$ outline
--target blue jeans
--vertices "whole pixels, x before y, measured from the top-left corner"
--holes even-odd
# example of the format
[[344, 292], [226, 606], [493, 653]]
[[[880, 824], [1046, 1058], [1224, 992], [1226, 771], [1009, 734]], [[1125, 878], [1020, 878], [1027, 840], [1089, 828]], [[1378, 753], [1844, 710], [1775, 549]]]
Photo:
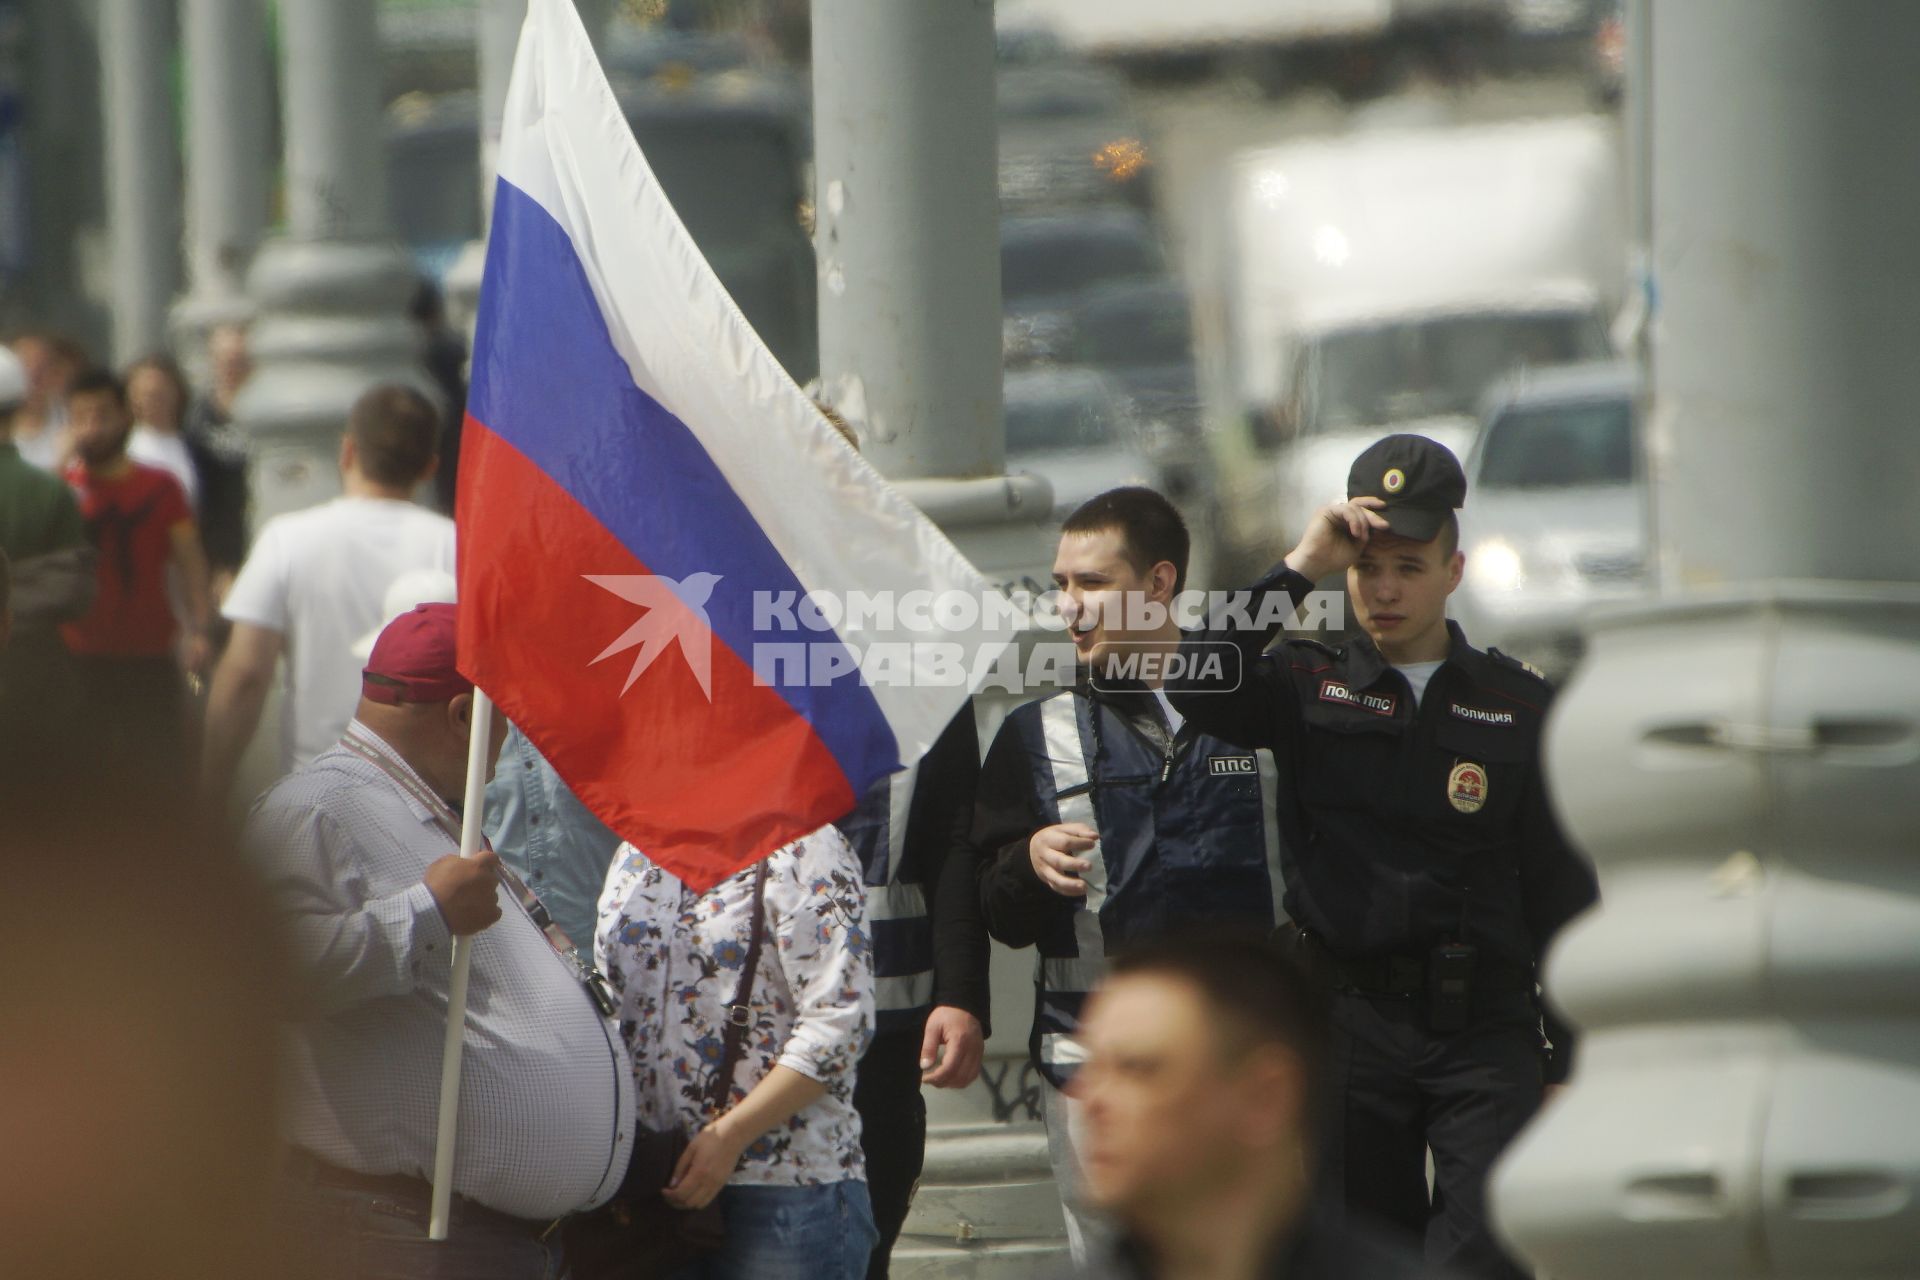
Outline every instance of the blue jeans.
[[863, 1280], [878, 1234], [872, 1217], [867, 1186], [858, 1180], [811, 1186], [727, 1186], [718, 1199], [725, 1220], [726, 1242], [720, 1252], [681, 1269], [672, 1280]]

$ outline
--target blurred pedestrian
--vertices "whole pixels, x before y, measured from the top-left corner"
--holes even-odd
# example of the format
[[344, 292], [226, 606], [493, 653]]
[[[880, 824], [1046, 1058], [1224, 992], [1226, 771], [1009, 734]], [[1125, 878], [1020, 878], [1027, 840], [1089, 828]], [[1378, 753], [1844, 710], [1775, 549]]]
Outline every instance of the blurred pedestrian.
[[223, 798], [231, 788], [242, 754], [254, 736], [276, 667], [286, 657], [280, 762], [291, 769], [333, 746], [352, 715], [361, 665], [353, 646], [382, 623], [385, 598], [398, 577], [413, 571], [454, 572], [454, 527], [451, 521], [412, 502], [412, 492], [435, 472], [438, 414], [426, 397], [406, 386], [386, 385], [367, 391], [353, 405], [339, 454], [343, 496], [307, 510], [276, 517], [265, 524], [222, 608], [234, 628], [213, 680], [207, 715], [203, 779], [209, 795]]
[[542, 897], [556, 921], [568, 936], [590, 946], [596, 927], [599, 900], [620, 839], [581, 802], [525, 734], [516, 726], [510, 728], [500, 753], [498, 770], [486, 791], [486, 832], [491, 845]]
[[[968, 702], [918, 763], [875, 784], [854, 811], [836, 823], [864, 869], [869, 920], [874, 949], [876, 1032], [859, 1066], [854, 1095], [878, 1240], [867, 1267], [868, 1280], [888, 1280], [892, 1251], [910, 1210], [925, 1160], [926, 1106], [921, 1087], [964, 1090], [978, 1078], [990, 1021], [989, 942], [977, 892], [977, 865], [967, 839], [980, 766], [974, 707]], [[860, 441], [851, 423], [831, 405], [815, 397], [815, 407], [856, 451]]]
[[203, 541], [212, 573], [213, 593], [216, 604], [223, 603], [248, 550], [247, 511], [250, 498], [249, 451], [245, 435], [233, 425], [234, 403], [253, 372], [246, 327], [232, 323], [215, 326], [207, 340], [211, 381], [205, 394], [190, 397], [181, 431], [194, 455], [201, 491], [199, 514]]
[[77, 766], [83, 716], [76, 667], [58, 628], [87, 614], [96, 595], [95, 557], [74, 494], [62, 480], [24, 461], [10, 439], [12, 419], [29, 394], [24, 368], [10, 350], [0, 346], [0, 549], [11, 559], [11, 643], [0, 659], [0, 792], [12, 797], [39, 791]]
[[1275, 928], [1283, 889], [1274, 766], [1270, 753], [1244, 750], [1201, 731], [1168, 704], [1160, 660], [1178, 652], [1181, 633], [1171, 609], [1185, 582], [1189, 542], [1184, 520], [1164, 495], [1132, 486], [1100, 494], [1075, 511], [1064, 524], [1053, 568], [1082, 674], [1076, 685], [1014, 709], [998, 732], [983, 764], [972, 835], [987, 926], [1007, 946], [1036, 946], [1040, 960], [1029, 1052], [1040, 1075], [1050, 1154], [1076, 1260], [1095, 1250], [1103, 1225], [1078, 1197], [1077, 1104], [1065, 1091], [1082, 1056], [1077, 1036], [1082, 1005], [1113, 951], [1197, 920]]
[[208, 334], [207, 347], [210, 380], [205, 394], [194, 399], [184, 427], [191, 433], [209, 433], [216, 428], [227, 427], [233, 423], [235, 404], [241, 391], [250, 379], [253, 371], [248, 328], [243, 324], [230, 322], [215, 326]]
[[[63, 626], [63, 637], [77, 659], [89, 731], [100, 734], [112, 766], [137, 766], [146, 776], [183, 781], [191, 776], [185, 673], [198, 677], [209, 660], [207, 626], [210, 616], [207, 570], [190, 507], [178, 482], [168, 473], [133, 462], [126, 453], [132, 426], [124, 385], [110, 372], [90, 369], [73, 380], [68, 399], [76, 456], [67, 473], [96, 554], [97, 597], [86, 615]], [[169, 569], [177, 575], [186, 621], [177, 623], [168, 585]]]
[[[444, 1276], [475, 1280], [547, 1280], [564, 1273], [555, 1221], [608, 1198], [625, 1173], [633, 1132], [633, 1076], [604, 992], [570, 946], [552, 936], [537, 898], [487, 850], [465, 860], [457, 854], [476, 697], [455, 666], [455, 608], [440, 603], [421, 605], [385, 627], [366, 665], [357, 710], [340, 742], [268, 790], [251, 813], [246, 838], [291, 937], [300, 997], [289, 1021], [283, 1126], [291, 1148], [283, 1189], [290, 1255], [276, 1273], [311, 1280]], [[453, 938], [473, 938], [450, 1230], [444, 1243], [427, 1237]], [[488, 729], [496, 743], [505, 731], [497, 711]]]
[[1090, 999], [1079, 1033], [1086, 1057], [1070, 1088], [1081, 1108], [1083, 1195], [1119, 1222], [1120, 1235], [1110, 1254], [1093, 1259], [1081, 1275], [1130, 1280], [1440, 1280], [1411, 1252], [1318, 1209], [1312, 1185], [1320, 1101], [1329, 1083], [1324, 1001], [1282, 953], [1261, 935], [1215, 930], [1164, 936], [1116, 956], [1108, 982]]
[[852, 1090], [857, 1065], [871, 1035], [874, 1008], [872, 960], [861, 868], [840, 831], [828, 825], [700, 893], [629, 845], [621, 845], [601, 901], [595, 952], [615, 995], [638, 1083], [638, 1118], [644, 1129], [688, 1138], [664, 1197], [682, 1210], [701, 1210], [717, 1199], [726, 1225], [722, 1249], [682, 1270], [677, 1280], [861, 1280], [876, 1240]]
[[410, 304], [410, 315], [421, 332], [423, 366], [442, 397], [442, 426], [437, 445], [443, 463], [434, 480], [438, 509], [450, 516], [454, 515], [461, 436], [466, 406], [468, 349], [464, 338], [447, 323], [444, 296], [432, 279], [420, 278]]
[[63, 473], [73, 456], [73, 439], [69, 429], [67, 399], [75, 378], [87, 368], [90, 360], [84, 348], [71, 338], [32, 330], [15, 337], [10, 346], [25, 370], [29, 391], [14, 419], [14, 441], [22, 457], [41, 469], [57, 475]]
[[852, 814], [837, 823], [864, 868], [870, 935], [874, 944], [876, 1032], [859, 1065], [853, 1101], [859, 1114], [870, 1196], [879, 1239], [866, 1273], [870, 1280], [886, 1280], [891, 1251], [905, 1223], [925, 1159], [926, 1110], [921, 1086], [963, 1090], [978, 1078], [989, 1017], [989, 941], [980, 907], [974, 860], [967, 839], [979, 770], [979, 752], [973, 705], [969, 701], [917, 765], [878, 782]]
[[179, 482], [191, 506], [198, 512], [201, 490], [199, 470], [181, 428], [189, 400], [189, 389], [184, 376], [171, 358], [154, 353], [134, 362], [123, 373], [133, 425], [128, 442], [128, 456], [135, 462], [166, 471]]

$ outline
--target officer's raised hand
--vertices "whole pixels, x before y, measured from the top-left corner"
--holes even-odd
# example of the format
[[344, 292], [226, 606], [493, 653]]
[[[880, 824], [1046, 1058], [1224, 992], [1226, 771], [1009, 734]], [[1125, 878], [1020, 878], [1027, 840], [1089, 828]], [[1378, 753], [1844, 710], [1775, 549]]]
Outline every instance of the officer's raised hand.
[[1378, 497], [1362, 496], [1330, 504], [1320, 509], [1308, 523], [1297, 546], [1285, 558], [1286, 565], [1310, 581], [1318, 581], [1330, 575], [1343, 572], [1356, 561], [1374, 532], [1389, 530], [1388, 520], [1379, 513], [1386, 503]]
[[1084, 897], [1087, 887], [1081, 876], [1092, 864], [1078, 855], [1094, 847], [1098, 840], [1098, 832], [1086, 823], [1070, 822], [1042, 828], [1031, 837], [1029, 845], [1030, 860], [1037, 876], [1048, 888], [1063, 896]]

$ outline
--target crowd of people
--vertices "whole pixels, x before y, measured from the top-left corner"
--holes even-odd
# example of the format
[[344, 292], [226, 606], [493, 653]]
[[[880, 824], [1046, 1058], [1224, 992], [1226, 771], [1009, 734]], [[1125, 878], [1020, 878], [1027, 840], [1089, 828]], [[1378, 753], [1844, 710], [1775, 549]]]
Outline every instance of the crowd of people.
[[[1573, 1038], [1540, 999], [1536, 964], [1555, 931], [1595, 898], [1593, 873], [1557, 830], [1539, 772], [1539, 733], [1551, 690], [1519, 662], [1473, 648], [1445, 614], [1462, 569], [1454, 511], [1466, 498], [1458, 461], [1431, 440], [1395, 436], [1356, 459], [1346, 500], [1328, 506], [1253, 594], [1298, 604], [1317, 583], [1344, 574], [1358, 630], [1349, 638], [1283, 639], [1231, 612], [1190, 633], [1129, 603], [1171, 604], [1185, 586], [1188, 532], [1170, 501], [1140, 487], [1100, 494], [1063, 524], [1053, 571], [1081, 664], [1077, 682], [1014, 709], [982, 752], [970, 706], [917, 765], [880, 783], [853, 811], [709, 888], [692, 887], [598, 822], [521, 731], [494, 713], [482, 852], [457, 855], [477, 700], [456, 663], [455, 524], [429, 507], [448, 429], [446, 408], [407, 386], [373, 387], [351, 408], [340, 443], [341, 497], [245, 531], [245, 457], [224, 428], [246, 371], [244, 334], [215, 335], [215, 385], [199, 395], [163, 356], [112, 374], [61, 340], [26, 334], [0, 355], [0, 623], [0, 707], [12, 786], [80, 765], [85, 777], [147, 779], [155, 806], [188, 796], [223, 812], [278, 679], [280, 780], [252, 804], [239, 843], [284, 942], [272, 1015], [282, 1040], [269, 1232], [277, 1271], [291, 1275], [853, 1280], [886, 1276], [926, 1157], [925, 1088], [966, 1088], [978, 1075], [989, 1022], [988, 939], [1037, 952], [1030, 1044], [1075, 1265], [1082, 1275], [1227, 1280], [1525, 1275], [1494, 1237], [1484, 1191], [1490, 1165], [1570, 1067]], [[427, 1239], [453, 939], [473, 940], [448, 1239]], [[1238, 661], [1168, 685], [1125, 677], [1123, 654], [1229, 649]]]

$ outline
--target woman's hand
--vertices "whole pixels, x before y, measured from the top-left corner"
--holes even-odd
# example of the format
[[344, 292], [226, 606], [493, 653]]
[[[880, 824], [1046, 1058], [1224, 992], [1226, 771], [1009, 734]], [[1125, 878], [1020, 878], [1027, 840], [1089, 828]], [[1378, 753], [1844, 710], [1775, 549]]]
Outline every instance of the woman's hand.
[[725, 1186], [737, 1167], [747, 1144], [737, 1138], [725, 1115], [701, 1130], [682, 1154], [663, 1193], [668, 1203], [681, 1210], [698, 1210], [708, 1205]]

